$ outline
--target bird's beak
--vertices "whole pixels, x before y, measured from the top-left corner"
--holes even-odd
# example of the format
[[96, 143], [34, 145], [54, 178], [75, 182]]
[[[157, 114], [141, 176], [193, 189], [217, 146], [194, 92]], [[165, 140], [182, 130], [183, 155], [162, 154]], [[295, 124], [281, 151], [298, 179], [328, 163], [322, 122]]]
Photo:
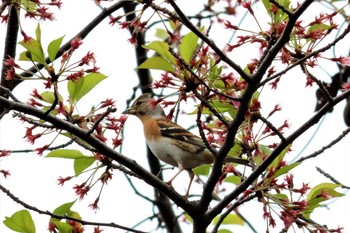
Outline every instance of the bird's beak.
[[135, 115], [136, 114], [136, 110], [134, 108], [130, 107], [128, 108], [124, 111], [121, 113], [124, 114]]

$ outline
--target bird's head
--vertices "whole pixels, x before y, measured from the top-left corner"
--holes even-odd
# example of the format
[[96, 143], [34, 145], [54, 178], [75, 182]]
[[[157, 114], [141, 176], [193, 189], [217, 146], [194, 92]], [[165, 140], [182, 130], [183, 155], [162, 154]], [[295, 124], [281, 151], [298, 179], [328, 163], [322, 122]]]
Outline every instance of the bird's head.
[[156, 100], [152, 99], [152, 95], [149, 93], [145, 93], [138, 97], [129, 108], [124, 111], [123, 114], [135, 115], [136, 116], [140, 118], [141, 118], [145, 116], [150, 116], [158, 118], [164, 118], [165, 116], [163, 109], [158, 103]]

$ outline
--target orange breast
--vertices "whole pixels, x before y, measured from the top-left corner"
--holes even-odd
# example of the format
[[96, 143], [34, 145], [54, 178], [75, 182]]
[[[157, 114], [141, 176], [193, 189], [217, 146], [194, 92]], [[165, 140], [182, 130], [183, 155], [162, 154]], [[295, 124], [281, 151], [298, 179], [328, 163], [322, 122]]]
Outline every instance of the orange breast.
[[145, 137], [147, 141], [150, 140], [157, 140], [158, 137], [161, 136], [160, 129], [158, 125], [157, 124], [156, 120], [153, 119], [149, 117], [141, 119], [142, 123], [143, 121], [144, 131]]

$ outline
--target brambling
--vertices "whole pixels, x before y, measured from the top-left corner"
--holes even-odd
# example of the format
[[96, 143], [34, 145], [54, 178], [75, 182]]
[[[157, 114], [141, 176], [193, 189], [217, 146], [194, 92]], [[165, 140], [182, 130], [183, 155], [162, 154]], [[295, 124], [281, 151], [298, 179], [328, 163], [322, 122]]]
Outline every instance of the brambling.
[[[188, 171], [190, 178], [190, 180], [185, 197], [187, 199], [194, 176], [192, 169], [204, 164], [210, 164], [214, 162], [215, 157], [207, 148], [201, 138], [193, 134], [187, 130], [173, 122], [167, 119], [162, 107], [154, 100], [152, 98], [149, 92], [138, 97], [133, 103], [130, 108], [126, 109], [123, 114], [135, 115], [140, 119], [143, 125], [146, 142], [153, 154], [162, 161], [173, 166], [177, 166], [179, 170], [167, 183], [170, 185], [175, 178], [184, 170]], [[231, 157], [226, 157], [224, 162], [230, 162], [248, 165], [250, 161], [243, 159]]]

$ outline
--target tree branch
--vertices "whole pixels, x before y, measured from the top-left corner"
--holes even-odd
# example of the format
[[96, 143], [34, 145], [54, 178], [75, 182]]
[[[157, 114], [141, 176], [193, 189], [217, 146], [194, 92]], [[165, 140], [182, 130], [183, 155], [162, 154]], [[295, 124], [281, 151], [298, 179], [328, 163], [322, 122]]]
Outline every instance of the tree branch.
[[[15, 57], [16, 53], [17, 39], [19, 28], [18, 16], [19, 14], [19, 8], [17, 12], [17, 9], [15, 7], [11, 6], [9, 10], [9, 20], [7, 25], [7, 29], [5, 41], [5, 45], [2, 63], [3, 64], [5, 60], [11, 57]], [[17, 85], [20, 81], [21, 80], [16, 79], [10, 80], [6, 80], [6, 74], [9, 68], [8, 66], [3, 65], [2, 69], [1, 72], [1, 79], [0, 86], [11, 89]], [[3, 89], [0, 89], [0, 96], [4, 96], [7, 97], [7, 93], [6, 91], [5, 93]], [[0, 108], [0, 115], [4, 110], [1, 105]]]
[[114, 223], [107, 223], [95, 222], [87, 221], [75, 218], [68, 216], [62, 216], [54, 214], [53, 213], [49, 211], [45, 211], [38, 209], [38, 208], [28, 204], [21, 200], [10, 192], [10, 191], [0, 184], [0, 190], [3, 192], [12, 199], [12, 200], [21, 205], [27, 209], [31, 210], [40, 214], [47, 215], [51, 217], [51, 218], [60, 219], [60, 220], [65, 219], [70, 220], [81, 223], [83, 225], [103, 226], [117, 228], [128, 231], [136, 233], [145, 233], [147, 232], [140, 231], [127, 227]]
[[40, 110], [26, 104], [18, 103], [14, 102], [3, 97], [0, 97], [0, 104], [6, 108], [18, 111], [37, 117], [54, 125], [59, 129], [64, 130], [82, 139], [96, 149], [96, 151], [120, 163], [128, 168], [132, 171], [139, 175], [146, 183], [154, 187], [174, 201], [178, 206], [182, 208], [189, 213], [193, 213], [194, 209], [194, 205], [184, 200], [184, 198], [168, 186], [168, 185], [136, 163], [136, 161], [132, 160], [125, 156], [117, 152], [110, 147], [105, 144], [92, 135], [88, 135], [86, 130], [84, 130], [71, 123], [49, 114], [50, 115], [45, 115], [44, 111]]
[[[83, 39], [87, 37], [88, 34], [106, 18], [112, 13], [117, 10], [123, 7], [126, 2], [127, 1], [120, 0], [113, 5], [108, 8], [106, 8], [88, 24], [79, 32], [72, 38], [63, 45], [62, 45], [57, 54], [55, 58], [55, 60], [62, 56], [63, 53], [71, 48], [71, 43], [74, 38], [79, 38]], [[41, 64], [36, 64], [36, 65], [28, 69], [28, 71], [20, 74], [23, 77], [30, 77], [39, 70], [45, 67]], [[45, 60], [47, 64], [51, 63], [51, 61], [48, 56]], [[9, 89], [12, 90], [14, 89]]]
[[209, 219], [213, 218], [218, 214], [233, 200], [250, 186], [267, 168], [280, 153], [289, 145], [294, 142], [297, 138], [314, 125], [332, 108], [342, 101], [350, 96], [350, 91], [347, 91], [333, 99], [333, 103], [328, 103], [325, 105], [300, 127], [296, 130], [289, 136], [287, 137], [285, 141], [281, 141], [280, 143], [264, 161], [252, 172], [250, 176], [249, 176], [232, 192], [225, 197], [218, 205], [214, 207], [209, 211], [207, 213]]
[[206, 36], [195, 27], [181, 10], [175, 2], [174, 0], [168, 0], [167, 2], [173, 7], [175, 11], [181, 19], [181, 22], [200, 38], [207, 44], [208, 44], [210, 48], [214, 50], [220, 58], [220, 59], [226, 63], [236, 71], [243, 79], [249, 83], [250, 81], [251, 83], [251, 78], [239, 65], [234, 62], [219, 48], [217, 46], [214, 41], [213, 41]]
[[308, 159], [313, 158], [321, 154], [326, 150], [330, 148], [336, 144], [344, 138], [350, 131], [350, 127], [349, 127], [340, 134], [337, 138], [332, 141], [327, 145], [322, 147], [321, 149], [316, 151], [308, 156], [302, 157], [295, 162], [302, 162]]
[[[164, 222], [166, 227], [169, 232], [180, 233], [182, 232], [181, 228], [172, 207], [168, 197], [162, 193], [160, 193], [155, 189], [155, 203]], [[152, 93], [153, 91], [151, 87], [152, 81], [151, 75], [149, 69], [136, 69], [139, 80], [139, 86], [143, 94], [144, 93]], [[138, 32], [136, 36], [137, 42], [138, 43], [135, 49], [136, 58], [137, 66], [141, 65], [145, 61], [147, 60], [147, 51], [141, 46], [145, 44], [145, 34], [142, 32]], [[163, 179], [160, 162], [147, 146], [147, 158], [151, 173], [154, 175], [160, 175], [158, 176], [162, 181]], [[137, 4], [133, 2], [130, 2], [124, 5], [124, 9], [126, 16], [127, 21], [133, 21], [136, 17], [135, 13], [129, 14], [134, 11]], [[129, 29], [131, 35], [136, 28], [131, 27]]]

